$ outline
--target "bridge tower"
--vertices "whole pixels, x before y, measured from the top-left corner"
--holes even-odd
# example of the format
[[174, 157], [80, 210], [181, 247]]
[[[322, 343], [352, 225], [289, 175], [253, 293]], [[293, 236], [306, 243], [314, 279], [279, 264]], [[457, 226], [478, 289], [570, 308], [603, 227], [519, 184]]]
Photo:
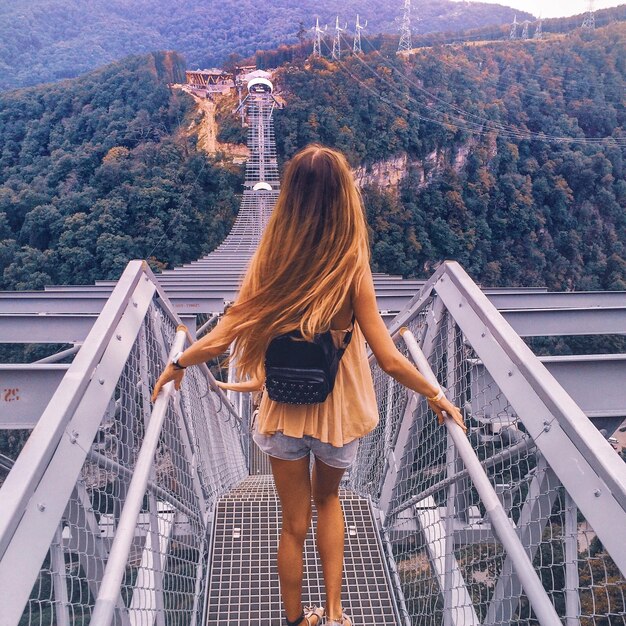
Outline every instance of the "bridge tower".
[[353, 49], [354, 54], [362, 54], [361, 37], [361, 31], [367, 27], [367, 19], [364, 24], [360, 24], [360, 18], [357, 13], [355, 32], [354, 38]]
[[409, 52], [412, 48], [411, 25], [411, 0], [404, 0], [404, 5], [403, 14], [401, 22], [401, 34], [398, 48], [398, 52]]

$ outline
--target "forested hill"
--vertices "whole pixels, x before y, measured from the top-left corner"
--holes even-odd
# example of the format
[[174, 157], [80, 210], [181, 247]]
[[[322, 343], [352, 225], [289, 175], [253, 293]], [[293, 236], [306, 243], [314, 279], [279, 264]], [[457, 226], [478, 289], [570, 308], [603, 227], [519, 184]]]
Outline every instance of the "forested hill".
[[[322, 25], [334, 23], [337, 14], [353, 28], [357, 12], [368, 21], [368, 33], [397, 31], [396, 19], [402, 12], [402, 0], [326, 0], [322, 6], [315, 0], [271, 0], [223, 0], [219, 2], [202, 0], [51, 0], [11, 0], [0, 3], [0, 90], [74, 77], [96, 67], [132, 54], [160, 49], [174, 49], [184, 54], [190, 67], [205, 67], [221, 63], [232, 53], [247, 56], [259, 49], [268, 49], [283, 43], [295, 42], [300, 20], [308, 28], [312, 27], [317, 15]], [[490, 4], [454, 2], [450, 0], [419, 0], [414, 17], [418, 32], [447, 31], [512, 22], [515, 12], [512, 8]], [[522, 12], [517, 12], [518, 20], [532, 17]]]
[[[284, 65], [278, 77], [288, 108], [276, 118], [279, 153], [283, 160], [310, 141], [317, 141], [344, 149], [355, 168], [366, 165], [362, 174], [369, 220], [372, 228], [374, 262], [377, 269], [414, 276], [428, 276], [439, 260], [458, 259], [475, 278], [487, 285], [546, 285], [554, 289], [626, 289], [626, 109], [626, 24], [622, 22], [597, 30], [591, 35], [582, 33], [540, 41], [521, 41], [433, 47], [421, 51], [407, 61], [375, 52], [362, 57], [349, 56], [337, 63], [318, 58], [309, 65]], [[400, 179], [397, 188], [384, 189], [390, 178]]]
[[196, 138], [185, 135], [193, 105], [191, 97], [179, 92], [171, 92], [166, 83], [179, 79], [185, 65], [181, 57], [173, 53], [159, 53], [129, 58], [72, 81], [0, 94], [0, 289], [41, 289], [46, 283], [87, 284], [99, 278], [117, 279], [130, 259], [156, 257], [174, 265], [195, 259], [217, 246], [228, 233], [238, 206], [237, 197], [243, 181], [239, 169], [232, 171], [214, 165], [196, 147]]
[[[582, 36], [578, 33], [562, 39], [427, 48], [407, 61], [375, 52], [334, 63], [322, 59], [280, 67], [275, 77], [288, 106], [274, 115], [281, 163], [307, 142], [318, 141], [345, 150], [360, 177], [372, 232], [373, 260], [376, 269], [426, 278], [442, 259], [458, 259], [483, 285], [547, 285], [554, 289], [626, 289], [626, 165], [624, 92], [626, 68], [626, 31], [621, 23]], [[38, 289], [49, 283], [90, 283], [99, 278], [117, 278], [130, 258], [150, 258], [153, 267], [178, 265], [199, 258], [222, 241], [233, 221], [242, 182], [242, 171], [213, 161], [196, 149], [196, 138], [187, 134], [194, 111], [192, 97], [168, 89], [166, 84], [183, 70], [183, 60], [171, 52], [129, 58], [72, 81], [0, 94], [0, 289]], [[236, 117], [222, 119], [222, 135], [241, 135]]]

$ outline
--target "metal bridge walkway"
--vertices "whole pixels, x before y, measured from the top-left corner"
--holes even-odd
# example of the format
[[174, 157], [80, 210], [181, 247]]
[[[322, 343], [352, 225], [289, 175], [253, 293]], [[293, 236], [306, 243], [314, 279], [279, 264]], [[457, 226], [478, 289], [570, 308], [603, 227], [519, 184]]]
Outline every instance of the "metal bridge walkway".
[[[247, 477], [217, 502], [211, 554], [211, 567], [209, 578], [206, 626], [246, 626], [251, 623], [261, 623], [276, 626], [284, 624], [276, 559], [281, 523], [280, 505], [271, 475], [257, 475]], [[343, 487], [340, 494], [345, 520], [345, 548], [342, 605], [358, 625], [396, 626], [398, 622], [394, 599], [389, 587], [385, 561], [371, 507], [368, 500]], [[322, 571], [315, 544], [316, 512], [312, 502], [313, 520], [304, 547], [303, 603], [323, 606], [324, 600]]]
[[[195, 339], [176, 313], [221, 311], [262, 230], [277, 181], [271, 131], [271, 84], [251, 82], [250, 129], [252, 153], [237, 232], [215, 255], [157, 278], [142, 261], [131, 261], [119, 280], [79, 294], [73, 286], [29, 294], [2, 294], [0, 340], [6, 343], [76, 343], [72, 348], [38, 362], [2, 366], [5, 405], [0, 406], [0, 428], [33, 430], [18, 458], [0, 464], [0, 626], [193, 626], [281, 622], [275, 560], [280, 517], [266, 462], [249, 446], [250, 398], [240, 398], [236, 409], [218, 386], [207, 366], [190, 368], [178, 394], [170, 385], [152, 405], [149, 392], [167, 359]], [[370, 364], [380, 419], [378, 426], [360, 441], [357, 457], [341, 491], [346, 519], [344, 604], [359, 625], [445, 626], [611, 626], [626, 623], [626, 465], [606, 441], [626, 416], [625, 355], [538, 359], [519, 337], [573, 334], [626, 334], [626, 294], [483, 293], [456, 263], [444, 263], [425, 284], [396, 286], [396, 277], [379, 276], [380, 309], [403, 310], [390, 324], [391, 338], [425, 375], [436, 375], [455, 404], [462, 407], [469, 429], [468, 438], [450, 424], [439, 428], [426, 402], [393, 380], [372, 360]], [[312, 534], [306, 545], [305, 602], [321, 603], [321, 579]], [[71, 365], [54, 362], [72, 355]], [[210, 278], [204, 292], [197, 286]]]

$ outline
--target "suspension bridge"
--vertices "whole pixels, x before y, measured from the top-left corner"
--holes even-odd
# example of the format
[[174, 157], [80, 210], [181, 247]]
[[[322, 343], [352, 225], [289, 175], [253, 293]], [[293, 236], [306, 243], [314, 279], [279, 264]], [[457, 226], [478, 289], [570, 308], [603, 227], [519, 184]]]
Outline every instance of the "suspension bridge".
[[[100, 281], [88, 286], [51, 286], [40, 292], [0, 293], [0, 343], [72, 344], [34, 363], [0, 364], [3, 380], [0, 428], [31, 432], [18, 458], [0, 457], [0, 626], [35, 625], [147, 626], [282, 623], [276, 555], [281, 515], [267, 460], [250, 438], [251, 402], [249, 396], [229, 397], [219, 389], [207, 365], [188, 369], [179, 393], [170, 388], [152, 405], [149, 392], [170, 355], [182, 349], [207, 327], [197, 321], [220, 314], [232, 298], [279, 193], [279, 180], [272, 121], [275, 102], [270, 76], [251, 79], [245, 104], [250, 153], [241, 208], [231, 233], [214, 252], [192, 263], [155, 275], [143, 260], [131, 261], [118, 281]], [[626, 355], [536, 357], [521, 338], [626, 334], [626, 293], [551, 293], [543, 289], [480, 289], [456, 262], [446, 262], [426, 282], [376, 274], [377, 300], [396, 344], [426, 375], [437, 379], [464, 414], [470, 430], [466, 438], [454, 424], [439, 428], [424, 399], [403, 388], [371, 361], [380, 417], [378, 428], [360, 441], [357, 459], [342, 481], [341, 495], [346, 521], [345, 581], [342, 603], [356, 625], [609, 625], [626, 623], [626, 465], [607, 441], [626, 417]], [[312, 531], [305, 545], [305, 602], [323, 603], [321, 575]]]

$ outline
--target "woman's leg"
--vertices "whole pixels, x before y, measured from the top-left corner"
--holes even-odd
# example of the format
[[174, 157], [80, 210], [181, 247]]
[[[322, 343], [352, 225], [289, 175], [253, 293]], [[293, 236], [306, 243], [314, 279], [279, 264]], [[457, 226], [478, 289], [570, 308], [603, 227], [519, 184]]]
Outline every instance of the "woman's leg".
[[339, 483], [346, 469], [332, 467], [316, 458], [313, 473], [312, 485], [313, 497], [317, 511], [317, 544], [321, 559], [326, 591], [326, 600], [325, 613], [328, 619], [335, 618], [340, 620], [342, 615], [341, 596], [344, 549], [344, 519], [338, 493]]
[[[286, 616], [289, 621], [295, 621], [302, 612], [303, 547], [311, 521], [311, 487], [309, 471], [309, 455], [304, 458], [293, 461], [288, 461], [269, 456], [274, 480], [281, 504], [282, 514], [282, 523], [278, 554], [278, 569], [282, 595]], [[311, 619], [311, 626], [317, 626], [317, 616]]]

